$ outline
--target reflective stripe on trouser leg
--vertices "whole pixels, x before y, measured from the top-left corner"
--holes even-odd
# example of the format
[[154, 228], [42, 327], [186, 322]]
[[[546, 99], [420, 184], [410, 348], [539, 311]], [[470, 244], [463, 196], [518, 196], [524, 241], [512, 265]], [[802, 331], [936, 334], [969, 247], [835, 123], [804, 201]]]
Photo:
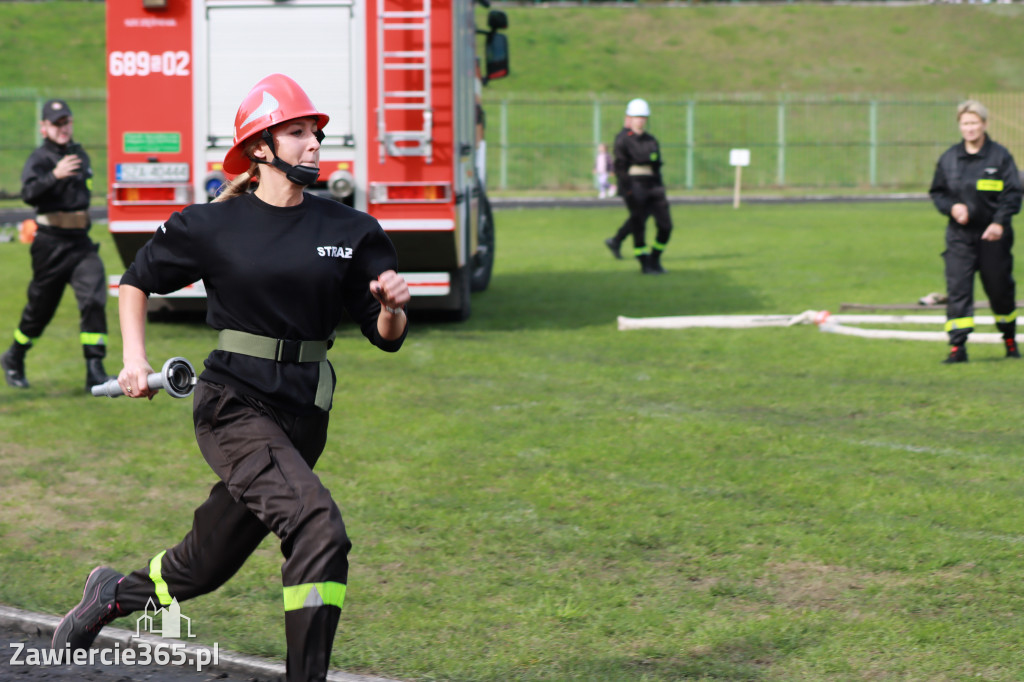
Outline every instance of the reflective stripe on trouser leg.
[[965, 344], [970, 334], [974, 328], [974, 318], [973, 317], [965, 317], [949, 319], [945, 325], [945, 330], [949, 336], [949, 344], [955, 346], [960, 346]]
[[1014, 339], [1016, 335], [1016, 326], [1017, 312], [1015, 309], [1012, 313], [1005, 315], [994, 315], [994, 319], [996, 327], [1005, 339]]
[[13, 335], [16, 342], [22, 345], [32, 345], [35, 339], [29, 337], [20, 331], [20, 329], [15, 329]]
[[161, 552], [150, 561], [149, 570], [149, 576], [154, 585], [156, 596], [161, 606], [166, 606], [172, 604], [172, 599], [167, 585], [162, 576], [162, 560], [167, 550]]
[[664, 251], [667, 245], [667, 244], [656, 241], [652, 244], [652, 250], [659, 251]]
[[1016, 310], [1011, 313], [1007, 315], [994, 315], [994, 319], [996, 324], [1005, 324], [1013, 322], [1017, 319], [1017, 312]]
[[117, 600], [120, 607], [125, 614], [150, 608], [169, 606], [173, 600], [168, 586], [163, 574], [163, 560], [168, 551], [164, 550], [159, 553], [150, 560], [148, 564], [126, 575], [119, 583], [117, 589]]
[[964, 318], [949, 319], [945, 324], [945, 331], [950, 332], [958, 330], [972, 330], [974, 327], [974, 317], [962, 317]]
[[343, 606], [346, 590], [346, 585], [338, 582], [328, 581], [324, 582], [309, 583], [293, 586], [287, 586], [283, 588], [284, 604], [284, 611], [291, 611], [300, 609], [328, 605], [337, 606], [340, 610]]
[[104, 333], [94, 333], [80, 332], [80, 343], [84, 346], [88, 345], [97, 346], [105, 346], [107, 341], [107, 335]]
[[107, 349], [106, 341], [107, 337], [106, 333], [80, 332], [80, 341], [82, 345], [83, 354], [86, 359], [101, 359], [105, 358]]

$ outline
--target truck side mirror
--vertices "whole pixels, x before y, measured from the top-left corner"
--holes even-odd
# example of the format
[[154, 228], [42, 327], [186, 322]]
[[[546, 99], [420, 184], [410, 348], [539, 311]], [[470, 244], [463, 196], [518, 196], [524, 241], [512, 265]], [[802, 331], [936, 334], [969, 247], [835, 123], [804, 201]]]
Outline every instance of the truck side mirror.
[[486, 74], [487, 80], [506, 77], [509, 73], [509, 57], [507, 36], [496, 32], [491, 32], [487, 34], [485, 47], [486, 59]]

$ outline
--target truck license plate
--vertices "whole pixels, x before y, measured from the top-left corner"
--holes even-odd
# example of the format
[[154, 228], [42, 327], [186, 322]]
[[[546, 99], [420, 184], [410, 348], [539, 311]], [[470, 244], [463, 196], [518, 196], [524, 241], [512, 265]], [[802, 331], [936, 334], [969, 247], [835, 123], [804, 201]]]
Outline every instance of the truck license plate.
[[116, 179], [121, 182], [187, 182], [189, 178], [189, 169], [187, 163], [123, 163], [116, 166]]

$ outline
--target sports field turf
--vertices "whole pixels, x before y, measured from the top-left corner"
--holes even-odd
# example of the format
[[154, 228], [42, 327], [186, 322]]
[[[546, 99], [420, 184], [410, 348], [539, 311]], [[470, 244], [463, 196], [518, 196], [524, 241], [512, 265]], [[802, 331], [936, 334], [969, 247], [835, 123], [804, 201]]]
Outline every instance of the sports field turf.
[[[421, 680], [1017, 680], [1023, 644], [1018, 375], [1024, 367], [994, 346], [976, 346], [967, 366], [942, 366], [943, 344], [836, 337], [809, 326], [744, 330], [616, 331], [615, 316], [795, 312], [836, 307], [843, 301], [898, 303], [941, 289], [942, 220], [926, 203], [674, 206], [677, 227], [660, 277], [641, 276], [634, 262], [612, 260], [601, 242], [624, 217], [621, 208], [499, 211], [498, 266], [490, 290], [475, 297], [473, 317], [462, 325], [416, 323], [398, 355], [379, 353], [347, 328], [330, 354], [340, 379], [329, 443], [319, 471], [341, 506], [355, 544], [348, 598], [332, 662], [341, 669]], [[89, 568], [102, 562], [129, 571], [179, 539], [214, 479], [193, 444], [189, 402], [161, 396], [151, 402], [86, 398], [72, 296], [29, 358], [30, 391], [0, 390], [0, 603], [59, 615], [74, 602]], [[221, 591], [182, 605], [202, 641], [252, 654], [283, 654], [278, 549], [269, 540]], [[155, 365], [176, 354], [200, 364], [216, 336], [200, 324], [151, 324], [150, 357]], [[15, 325], [28, 275], [27, 246], [0, 243], [0, 320]], [[111, 301], [112, 347], [108, 369], [117, 370], [121, 344]], [[109, 238], [100, 234], [109, 271], [120, 271]]]

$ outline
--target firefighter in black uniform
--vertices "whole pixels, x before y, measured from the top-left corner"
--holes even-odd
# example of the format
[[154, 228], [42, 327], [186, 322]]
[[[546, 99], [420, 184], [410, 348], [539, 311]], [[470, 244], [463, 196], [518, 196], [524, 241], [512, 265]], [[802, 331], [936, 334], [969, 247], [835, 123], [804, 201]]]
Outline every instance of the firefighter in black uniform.
[[25, 356], [55, 315], [66, 285], [70, 284], [76, 296], [80, 313], [80, 339], [86, 361], [86, 391], [108, 380], [102, 361], [106, 353], [107, 324], [105, 311], [107, 283], [103, 264], [98, 255], [99, 245], [89, 239], [90, 220], [88, 213], [92, 182], [92, 169], [88, 154], [73, 139], [73, 114], [65, 101], [54, 98], [44, 104], [40, 126], [43, 142], [29, 157], [22, 171], [22, 200], [36, 208], [37, 231], [30, 250], [33, 273], [27, 292], [28, 300], [14, 334], [13, 344], [0, 357], [0, 364], [8, 385], [18, 388], [30, 388], [25, 373]]
[[[343, 204], [302, 192], [318, 177], [319, 149], [328, 117], [317, 110], [301, 87], [286, 75], [274, 74], [261, 80], [244, 99], [235, 118], [235, 144], [225, 157], [224, 170], [237, 176], [214, 203], [190, 206], [170, 217], [141, 250], [121, 280], [119, 300], [125, 364], [117, 379], [125, 394], [135, 398], [152, 396], [145, 379], [151, 371], [144, 345], [147, 294], [170, 292], [202, 278], [208, 295], [207, 323], [219, 331], [218, 347], [208, 357], [194, 394], [194, 421], [199, 449], [220, 480], [195, 513], [192, 528], [180, 543], [158, 554], [128, 576], [106, 567], [97, 568], [87, 578], [83, 600], [65, 616], [54, 633], [53, 648], [87, 649], [105, 623], [130, 612], [190, 599], [216, 589], [234, 574], [270, 531], [279, 537], [285, 560], [282, 570], [288, 681], [324, 680], [346, 590], [350, 542], [337, 504], [312, 470], [325, 445], [336, 375], [326, 357], [334, 331], [348, 313], [371, 343], [386, 351], [398, 351], [407, 332], [408, 285], [397, 272], [396, 250], [376, 220]], [[253, 176], [259, 179], [255, 193], [244, 192]]]
[[[627, 235], [632, 233], [635, 255], [644, 274], [661, 274], [665, 272], [661, 262], [661, 256], [668, 243], [673, 227], [661, 172], [662, 160], [657, 139], [645, 131], [651, 108], [644, 99], [633, 99], [627, 104], [625, 126], [616, 137], [614, 144], [614, 166], [619, 193], [624, 199], [630, 216], [613, 237], [606, 239], [605, 243], [616, 258], [621, 258], [621, 245]], [[650, 250], [646, 246], [645, 230], [647, 217], [654, 216], [657, 233]]]
[[968, 362], [966, 342], [974, 327], [973, 294], [975, 273], [980, 273], [981, 282], [1005, 345], [1006, 357], [1020, 358], [1015, 339], [1017, 311], [1012, 249], [1014, 238], [1011, 219], [1021, 209], [1022, 189], [1020, 177], [1013, 158], [1007, 149], [990, 139], [986, 132], [988, 112], [981, 103], [970, 99], [958, 106], [957, 120], [963, 139], [939, 157], [929, 194], [939, 212], [949, 217], [946, 230], [946, 248], [943, 254], [948, 295], [946, 328], [951, 349], [944, 363]]

